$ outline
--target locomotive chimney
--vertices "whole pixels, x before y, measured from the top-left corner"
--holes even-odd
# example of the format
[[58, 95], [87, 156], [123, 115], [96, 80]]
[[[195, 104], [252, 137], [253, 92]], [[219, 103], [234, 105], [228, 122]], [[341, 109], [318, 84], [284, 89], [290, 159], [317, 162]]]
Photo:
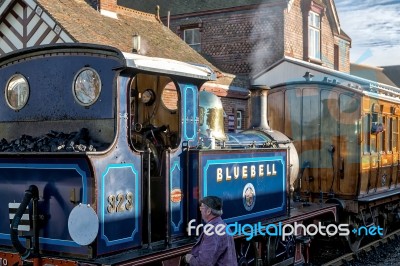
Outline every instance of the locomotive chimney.
[[267, 86], [259, 85], [255, 85], [250, 88], [251, 94], [250, 102], [251, 106], [251, 128], [254, 128], [266, 130], [271, 130], [271, 129], [268, 124], [267, 113], [267, 100], [268, 90], [271, 89]]

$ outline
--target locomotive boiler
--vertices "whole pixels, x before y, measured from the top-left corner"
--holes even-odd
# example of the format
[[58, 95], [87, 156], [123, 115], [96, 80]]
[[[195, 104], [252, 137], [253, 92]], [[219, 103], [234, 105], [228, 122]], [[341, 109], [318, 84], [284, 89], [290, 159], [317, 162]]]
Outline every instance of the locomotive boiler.
[[[196, 240], [185, 230], [190, 220], [202, 223], [198, 209], [199, 199], [208, 195], [220, 196], [224, 201], [224, 218], [227, 223], [312, 223], [315, 219], [336, 220], [336, 206], [332, 204], [295, 205], [290, 202], [290, 194], [299, 171], [297, 151], [290, 139], [280, 132], [272, 130], [267, 123], [265, 90], [256, 87], [252, 89], [253, 118], [250, 128], [240, 133], [224, 133], [223, 128], [223, 109], [218, 97], [200, 89], [204, 82], [215, 79], [215, 75], [208, 67], [123, 52], [111, 47], [83, 44], [65, 44], [33, 48], [2, 56], [0, 60], [0, 87], [4, 89], [3, 99], [0, 103], [0, 132], [1, 136], [0, 157], [0, 213], [3, 218], [0, 223], [0, 255], [3, 265], [30, 263], [37, 265], [113, 265], [176, 264]], [[285, 240], [277, 236], [255, 236], [250, 241], [239, 235], [235, 239], [239, 265], [286, 263], [298, 264], [304, 261], [302, 250], [308, 239], [291, 237]]]

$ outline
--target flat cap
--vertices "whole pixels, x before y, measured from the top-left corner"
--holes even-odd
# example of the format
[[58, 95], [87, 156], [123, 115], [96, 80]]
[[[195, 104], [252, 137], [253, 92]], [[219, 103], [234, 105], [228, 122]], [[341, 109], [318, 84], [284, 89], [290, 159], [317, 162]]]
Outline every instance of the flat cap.
[[222, 210], [222, 202], [221, 198], [220, 198], [216, 196], [207, 196], [200, 200], [200, 203], [202, 203], [210, 208], [218, 211]]

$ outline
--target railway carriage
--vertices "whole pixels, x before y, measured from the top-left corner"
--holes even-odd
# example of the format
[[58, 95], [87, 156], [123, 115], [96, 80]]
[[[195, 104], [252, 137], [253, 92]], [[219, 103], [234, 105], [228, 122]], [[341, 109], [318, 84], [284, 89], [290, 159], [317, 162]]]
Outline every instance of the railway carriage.
[[[350, 224], [352, 228], [376, 226], [383, 228], [383, 235], [399, 219], [399, 176], [400, 172], [399, 163], [399, 88], [335, 71], [297, 60], [287, 58], [272, 68], [271, 74], [259, 75], [257, 82], [268, 80], [272, 86], [268, 88], [268, 119], [272, 127], [290, 137], [299, 154], [299, 164], [301, 169], [296, 184], [295, 196], [303, 201], [322, 202], [337, 202], [342, 212], [340, 222]], [[355, 237], [350, 235], [348, 239], [351, 249], [357, 252], [363, 236]], [[277, 70], [286, 72], [286, 76], [276, 77]]]
[[[110, 47], [87, 44], [64, 44], [32, 48], [0, 57], [0, 88], [5, 89], [0, 105], [0, 213], [3, 218], [0, 223], [0, 257], [3, 265], [27, 264], [42, 265], [175, 265], [196, 241], [186, 229], [190, 221], [200, 224], [199, 199], [208, 195], [218, 195], [224, 199], [224, 219], [229, 223], [250, 223], [271, 224], [312, 223], [317, 219], [334, 221], [336, 217], [336, 204], [291, 204], [290, 190], [298, 174], [299, 167], [296, 149], [289, 138], [280, 132], [271, 130], [266, 120], [265, 94], [261, 89], [252, 89], [253, 118], [251, 129], [238, 133], [224, 133], [223, 128], [223, 108], [218, 97], [200, 89], [203, 83], [214, 78], [214, 73], [208, 67], [126, 53]], [[250, 241], [241, 233], [235, 237], [239, 265], [287, 263], [300, 264], [305, 261], [303, 253], [309, 239], [291, 237], [285, 240], [277, 236], [255, 235]]]

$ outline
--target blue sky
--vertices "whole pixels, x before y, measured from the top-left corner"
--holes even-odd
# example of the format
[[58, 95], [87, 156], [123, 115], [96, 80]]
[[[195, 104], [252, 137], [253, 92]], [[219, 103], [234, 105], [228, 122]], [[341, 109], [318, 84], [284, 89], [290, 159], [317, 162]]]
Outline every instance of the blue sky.
[[350, 51], [351, 62], [362, 64], [366, 64], [378, 66], [400, 65], [400, 0], [335, 0], [335, 3], [339, 17], [341, 27], [352, 39], [352, 47]]

